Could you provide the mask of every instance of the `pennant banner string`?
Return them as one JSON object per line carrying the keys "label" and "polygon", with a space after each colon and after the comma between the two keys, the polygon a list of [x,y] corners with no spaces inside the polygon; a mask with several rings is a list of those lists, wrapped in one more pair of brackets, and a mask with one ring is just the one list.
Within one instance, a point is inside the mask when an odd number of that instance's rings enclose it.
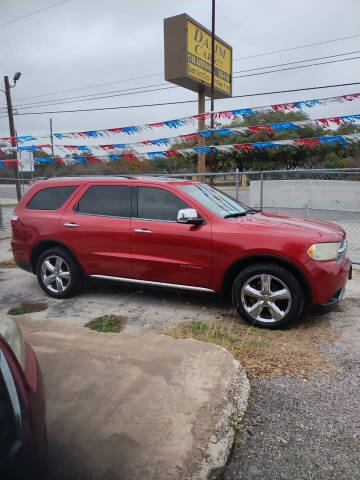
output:
{"label": "pennant banner string", "polygon": [[[296,130],[308,126],[321,126],[330,127],[335,125],[339,126],[348,123],[354,123],[360,120],[360,114],[354,114],[341,116],[299,121],[277,123],[229,128],[221,128],[212,130],[215,134],[229,136],[244,133],[248,133],[258,135],[263,131],[269,133],[278,133],[288,130]],[[101,151],[105,150],[109,151],[125,149],[132,149],[136,147],[163,146],[168,146],[173,142],[180,142],[186,140],[192,141],[205,137],[210,137],[211,133],[210,129],[172,137],[147,140],[131,143],[92,145],[70,145],[56,144],[52,146],[63,152],[76,152],[90,153],[94,150]],[[51,151],[52,147],[49,143],[39,145],[26,145],[15,147],[0,147],[0,151],[7,152],[12,150],[25,151]]]}
{"label": "pennant banner string", "polygon": [[[286,103],[248,108],[235,109],[215,112],[209,112],[181,118],[154,123],[132,126],[73,132],[58,133],[54,133],[53,136],[58,139],[75,138],[98,138],[120,133],[130,135],[153,129],[160,127],[166,127],[176,129],[193,124],[200,119],[205,120],[210,119],[212,114],[215,119],[228,119],[245,118],[250,115],[255,115],[261,112],[275,111],[278,112],[287,112],[296,109],[302,111],[306,108],[312,108],[319,105],[325,105],[331,103],[341,103],[360,99],[360,93],[354,93],[346,95]],[[49,134],[36,135],[38,136],[29,135],[13,137],[0,137],[1,141],[11,142],[15,140],[22,144],[29,141],[33,141],[39,138],[49,138]]]}
{"label": "pennant banner string", "polygon": [[[108,162],[123,159],[130,161],[145,160],[149,160],[159,158],[165,158],[182,156],[187,157],[197,153],[209,153],[212,149],[216,151],[225,153],[244,152],[246,153],[258,150],[262,151],[274,148],[279,148],[283,146],[299,146],[312,148],[323,145],[334,145],[339,144],[344,146],[352,142],[360,142],[360,134],[347,135],[319,137],[290,139],[286,140],[270,141],[223,145],[210,146],[181,149],[166,150],[154,152],[113,154],[96,156],[90,155],[71,157],[47,157],[45,158],[35,157],[34,161],[39,164],[44,163],[52,163],[56,162],[59,165],[73,165],[77,163],[91,163]],[[21,163],[16,159],[0,160],[0,167],[9,166]]]}

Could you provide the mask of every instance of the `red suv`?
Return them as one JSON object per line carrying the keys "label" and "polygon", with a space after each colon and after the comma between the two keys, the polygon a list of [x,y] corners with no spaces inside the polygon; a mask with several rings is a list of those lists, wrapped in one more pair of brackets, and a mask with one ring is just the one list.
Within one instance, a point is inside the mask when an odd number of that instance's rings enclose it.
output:
{"label": "red suv", "polygon": [[131,176],[116,177],[86,177],[54,178],[34,183],[21,200],[12,217],[13,240],[12,247],[15,260],[18,266],[37,275],[40,285],[47,294],[56,298],[68,297],[80,288],[85,277],[206,292],[231,292],[234,305],[240,316],[253,325],[275,328],[286,324],[300,316],[304,305],[312,305],[316,310],[328,311],[341,300],[347,279],[351,277],[351,263],[346,255],[347,243],[345,231],[337,225],[322,221],[258,211],[248,207],[222,192],[202,183],[182,180]]}

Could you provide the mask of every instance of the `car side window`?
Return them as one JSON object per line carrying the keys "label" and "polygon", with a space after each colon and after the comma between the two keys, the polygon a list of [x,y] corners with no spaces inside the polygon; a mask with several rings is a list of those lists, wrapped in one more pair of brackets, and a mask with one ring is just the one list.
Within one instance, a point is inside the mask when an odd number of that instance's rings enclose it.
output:
{"label": "car side window", "polygon": [[189,205],[172,193],[164,189],[151,187],[138,187],[138,217],[144,219],[168,221],[177,221],[177,214],[179,209],[189,208]]}
{"label": "car side window", "polygon": [[94,185],[87,190],[79,201],[77,207],[75,208],[75,212],[85,214],[116,217],[131,217],[131,186],[98,185]]}
{"label": "car side window", "polygon": [[61,207],[75,190],[78,186],[71,185],[73,186],[64,186],[44,188],[36,193],[29,202],[26,207],[27,209],[36,210],[55,210]]}

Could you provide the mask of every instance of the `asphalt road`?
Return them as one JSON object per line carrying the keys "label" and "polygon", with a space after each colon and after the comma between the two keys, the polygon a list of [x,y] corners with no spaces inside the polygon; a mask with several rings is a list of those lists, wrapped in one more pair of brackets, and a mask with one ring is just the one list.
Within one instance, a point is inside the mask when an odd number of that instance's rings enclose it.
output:
{"label": "asphalt road", "polygon": [[323,350],[328,360],[339,367],[339,373],[334,375],[318,375],[309,381],[285,377],[275,379],[251,381],[252,399],[243,422],[243,428],[235,444],[222,480],[358,480],[360,476],[360,399],[359,388],[360,366],[359,358],[360,350],[360,327],[358,313],[360,306],[360,298],[344,300],[344,311],[328,320],[343,331],[340,339]]}

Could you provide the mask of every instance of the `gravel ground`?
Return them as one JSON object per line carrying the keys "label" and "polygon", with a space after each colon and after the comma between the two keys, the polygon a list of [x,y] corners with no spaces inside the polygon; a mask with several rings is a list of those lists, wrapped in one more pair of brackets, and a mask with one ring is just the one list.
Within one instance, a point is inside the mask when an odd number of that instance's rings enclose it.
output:
{"label": "gravel ground", "polygon": [[360,329],[358,313],[360,306],[360,300],[348,298],[341,307],[347,312],[342,316],[338,315],[334,326],[341,328],[342,334],[339,340],[323,349],[327,358],[339,368],[339,374],[323,376],[317,375],[309,381],[285,377],[251,382],[252,391],[250,404],[222,480],[261,480],[360,480],[360,395],[359,391],[360,369]]}

